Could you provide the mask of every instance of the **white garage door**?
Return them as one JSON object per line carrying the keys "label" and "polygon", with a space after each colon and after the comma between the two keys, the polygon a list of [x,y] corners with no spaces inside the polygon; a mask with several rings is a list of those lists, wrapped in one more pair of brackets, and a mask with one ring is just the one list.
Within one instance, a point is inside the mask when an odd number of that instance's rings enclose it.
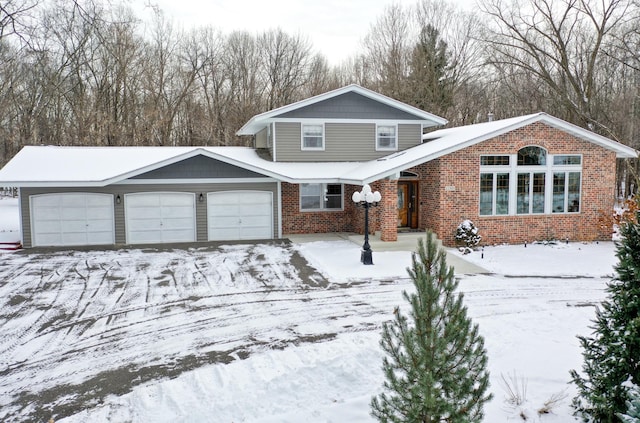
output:
{"label": "white garage door", "polygon": [[263,191],[226,191],[224,192],[208,193],[207,199],[208,231],[209,240],[236,240],[259,239],[273,239],[273,206],[272,193]]}
{"label": "white garage door", "polygon": [[127,242],[131,244],[185,242],[192,242],[196,240],[195,221],[195,195],[191,193],[136,193],[125,195],[125,211]]}
{"label": "white garage door", "polygon": [[113,196],[108,194],[70,193],[37,195],[30,197],[33,246],[60,246],[101,245],[114,244],[114,217]]}

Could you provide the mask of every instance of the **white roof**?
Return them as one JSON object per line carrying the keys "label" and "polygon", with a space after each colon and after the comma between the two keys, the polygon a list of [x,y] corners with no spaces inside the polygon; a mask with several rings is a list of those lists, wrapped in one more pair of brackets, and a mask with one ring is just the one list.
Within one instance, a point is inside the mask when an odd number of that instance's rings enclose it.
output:
{"label": "white roof", "polygon": [[[518,128],[538,122],[544,123],[602,147],[616,152],[617,158],[638,158],[638,151],[615,141],[542,112],[534,114],[464,126],[437,130],[423,135],[423,140],[429,141],[429,144],[437,140],[454,147],[457,149],[464,148],[511,131]],[[445,145],[441,146],[446,149]]]}
{"label": "white roof", "polygon": [[418,122],[422,122],[425,127],[440,125],[445,125],[449,121],[440,117],[378,93],[362,87],[356,84],[352,84],[347,86],[312,97],[278,108],[254,116],[241,128],[237,131],[236,135],[254,135],[265,127],[274,118],[279,115],[329,99],[350,92],[354,92],[361,95],[416,116]]}
{"label": "white roof", "polygon": [[259,157],[254,149],[246,147],[75,147],[29,146],[23,148],[0,172],[0,186],[106,186],[198,155],[202,155],[253,171],[280,181],[295,183],[342,183],[360,185],[397,174],[401,171],[451,153],[534,122],[543,122],[615,152],[618,158],[638,158],[638,152],[631,148],[543,113],[435,131],[423,136],[425,143],[381,158],[364,162],[272,162]]}

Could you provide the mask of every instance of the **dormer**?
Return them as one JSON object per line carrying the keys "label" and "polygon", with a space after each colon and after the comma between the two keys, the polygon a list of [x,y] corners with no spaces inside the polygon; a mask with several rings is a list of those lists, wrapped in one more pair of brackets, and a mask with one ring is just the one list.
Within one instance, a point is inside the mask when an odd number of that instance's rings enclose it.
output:
{"label": "dormer", "polygon": [[448,123],[444,119],[354,84],[254,116],[236,134],[242,136],[254,136],[254,147],[268,149],[273,161],[283,162],[364,161],[374,159],[421,144],[423,129]]}

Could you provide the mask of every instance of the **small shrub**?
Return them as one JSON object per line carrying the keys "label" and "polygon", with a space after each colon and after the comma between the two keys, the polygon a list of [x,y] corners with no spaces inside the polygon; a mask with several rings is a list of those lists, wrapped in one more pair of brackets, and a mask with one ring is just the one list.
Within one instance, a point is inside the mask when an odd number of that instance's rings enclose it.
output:
{"label": "small shrub", "polygon": [[610,234],[615,234],[620,226],[626,223],[635,223],[639,209],[638,204],[639,199],[635,197],[630,197],[625,200],[619,208],[612,211],[599,211],[598,224],[600,228]]}
{"label": "small shrub", "polygon": [[505,402],[512,406],[520,406],[526,402],[527,396],[527,381],[522,377],[518,378],[515,370],[513,374],[508,374],[506,378],[504,374],[501,374],[502,386],[506,393]]}
{"label": "small shrub", "polygon": [[547,414],[551,413],[554,408],[555,408],[563,401],[569,396],[565,391],[561,391],[552,395],[548,400],[544,402],[543,406],[537,411],[539,415]]}
{"label": "small shrub", "polygon": [[464,220],[457,228],[455,238],[457,243],[465,247],[462,251],[466,254],[470,252],[475,247],[479,244],[482,238],[479,234],[478,228],[474,224],[471,220]]}

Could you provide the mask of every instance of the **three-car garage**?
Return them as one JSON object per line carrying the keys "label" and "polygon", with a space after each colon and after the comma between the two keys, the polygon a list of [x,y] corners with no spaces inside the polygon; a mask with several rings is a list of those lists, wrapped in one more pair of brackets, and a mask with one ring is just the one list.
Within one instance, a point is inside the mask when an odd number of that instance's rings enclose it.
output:
{"label": "three-car garage", "polygon": [[28,197],[30,214],[31,246],[37,247],[77,246],[126,244],[130,245],[262,239],[274,238],[274,190],[232,190],[201,192],[163,191],[116,193],[68,192],[35,194]]}

